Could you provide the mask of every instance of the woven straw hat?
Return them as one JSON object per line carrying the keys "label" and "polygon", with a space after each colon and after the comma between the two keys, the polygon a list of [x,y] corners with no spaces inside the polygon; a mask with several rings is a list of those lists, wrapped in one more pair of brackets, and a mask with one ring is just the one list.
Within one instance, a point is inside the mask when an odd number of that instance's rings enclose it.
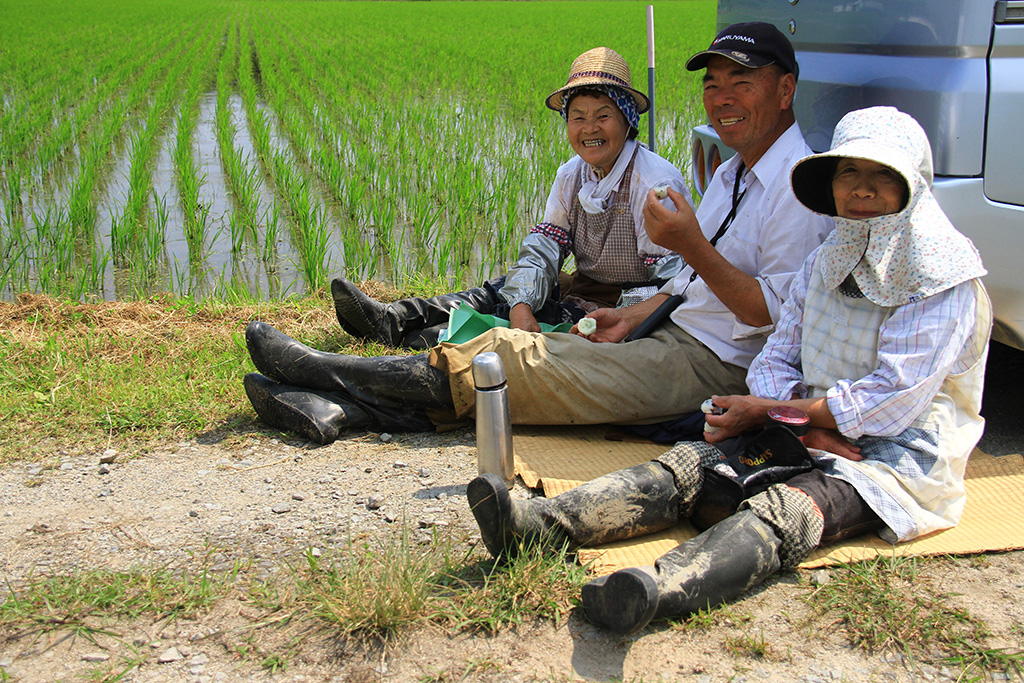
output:
{"label": "woven straw hat", "polygon": [[625,60],[615,51],[606,47],[597,47],[581,54],[572,63],[566,85],[552,93],[546,100],[546,107],[561,112],[564,94],[569,90],[586,86],[601,85],[618,87],[631,95],[637,105],[638,113],[642,114],[649,109],[649,100],[645,95],[632,88],[630,70]]}

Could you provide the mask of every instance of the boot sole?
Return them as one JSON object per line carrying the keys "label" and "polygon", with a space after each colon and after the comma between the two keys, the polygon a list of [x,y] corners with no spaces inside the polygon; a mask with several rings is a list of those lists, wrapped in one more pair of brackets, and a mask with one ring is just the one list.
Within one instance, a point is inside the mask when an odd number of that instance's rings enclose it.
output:
{"label": "boot sole", "polygon": [[258,416],[265,424],[284,431],[294,432],[306,439],[322,445],[330,444],[336,440],[339,434],[336,428],[322,427],[303,413],[279,398],[282,386],[261,375],[252,373],[244,376],[243,383],[248,398]]}
{"label": "boot sole", "polygon": [[655,579],[639,568],[628,568],[590,582],[582,587],[581,600],[585,616],[591,623],[621,634],[628,634],[639,630],[648,624],[654,617],[658,604],[658,589]]}
{"label": "boot sole", "polygon": [[481,532],[481,537],[488,550],[495,559],[509,559],[516,554],[517,546],[508,530],[511,519],[511,501],[507,488],[498,476],[491,474],[484,474],[471,481],[467,486],[467,499]]}

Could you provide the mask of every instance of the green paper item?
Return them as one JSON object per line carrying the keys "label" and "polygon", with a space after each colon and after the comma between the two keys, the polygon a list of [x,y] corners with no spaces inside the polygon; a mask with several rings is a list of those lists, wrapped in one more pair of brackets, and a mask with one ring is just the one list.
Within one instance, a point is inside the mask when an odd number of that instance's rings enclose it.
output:
{"label": "green paper item", "polygon": [[[459,306],[451,309],[448,328],[439,336],[439,341],[458,344],[471,340],[489,329],[497,327],[510,328],[509,321],[492,315],[480,313],[468,306]],[[542,332],[568,332],[572,327],[573,323],[564,323],[553,325],[539,322]]]}

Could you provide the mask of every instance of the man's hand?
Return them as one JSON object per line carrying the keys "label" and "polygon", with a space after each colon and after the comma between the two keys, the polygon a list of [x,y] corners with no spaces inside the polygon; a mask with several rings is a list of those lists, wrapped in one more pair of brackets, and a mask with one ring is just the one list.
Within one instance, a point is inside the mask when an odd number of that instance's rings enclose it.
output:
{"label": "man's hand", "polygon": [[811,428],[805,436],[801,437],[801,440],[807,448],[819,449],[853,461],[859,461],[864,458],[860,454],[860,448],[852,444],[835,430],[819,428]]}
{"label": "man's hand", "polygon": [[[622,309],[606,308],[600,308],[587,314],[592,318],[597,322],[597,330],[585,337],[591,341],[601,343],[617,343],[627,336],[633,328],[627,317],[622,314]],[[579,334],[578,325],[574,325],[570,331],[574,334]]]}
{"label": "man's hand", "polygon": [[671,188],[668,188],[668,195],[676,207],[676,211],[669,210],[657,198],[653,189],[649,191],[643,210],[646,231],[654,243],[680,254],[686,262],[690,263],[694,254],[693,248],[702,243],[706,246],[710,246],[702,232],[692,208],[683,195]]}
{"label": "man's hand", "polygon": [[518,303],[510,309],[510,327],[516,329],[520,329],[531,332],[541,332],[541,329],[529,305],[525,303]]}

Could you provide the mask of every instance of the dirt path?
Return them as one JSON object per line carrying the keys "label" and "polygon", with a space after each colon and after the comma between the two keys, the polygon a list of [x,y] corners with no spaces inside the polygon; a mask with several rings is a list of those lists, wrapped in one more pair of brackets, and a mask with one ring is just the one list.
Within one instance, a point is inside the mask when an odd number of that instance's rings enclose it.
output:
{"label": "dirt path", "polygon": [[[196,566],[205,556],[212,571],[227,572],[239,562],[252,562],[260,576],[274,577],[304,556],[353,539],[385,535],[405,518],[418,541],[428,541],[435,528],[476,533],[463,485],[475,475],[475,449],[471,430],[446,434],[418,436],[359,435],[322,448],[260,434],[217,443],[212,437],[169,446],[144,455],[127,452],[64,456],[55,449],[52,461],[13,463],[0,469],[0,576],[14,587],[28,577],[79,569]],[[163,622],[148,616],[129,623],[114,623],[93,640],[63,631],[47,634],[0,632],[0,679],[24,681],[108,680],[138,661],[119,681],[525,681],[529,680],[846,681],[956,680],[958,668],[915,664],[892,654],[862,652],[851,647],[843,631],[827,618],[813,617],[803,599],[811,589],[806,573],[780,575],[752,595],[728,608],[708,628],[673,628],[663,623],[630,638],[615,638],[592,627],[575,614],[564,624],[530,623],[493,637],[445,633],[426,625],[384,648],[362,648],[282,623],[254,629],[255,609],[242,602],[225,599],[197,618]],[[948,590],[963,594],[957,601],[992,631],[991,646],[1019,649],[1024,638],[1024,565],[1019,552],[927,564],[927,571]],[[266,656],[303,637],[283,670],[272,671]]]}

